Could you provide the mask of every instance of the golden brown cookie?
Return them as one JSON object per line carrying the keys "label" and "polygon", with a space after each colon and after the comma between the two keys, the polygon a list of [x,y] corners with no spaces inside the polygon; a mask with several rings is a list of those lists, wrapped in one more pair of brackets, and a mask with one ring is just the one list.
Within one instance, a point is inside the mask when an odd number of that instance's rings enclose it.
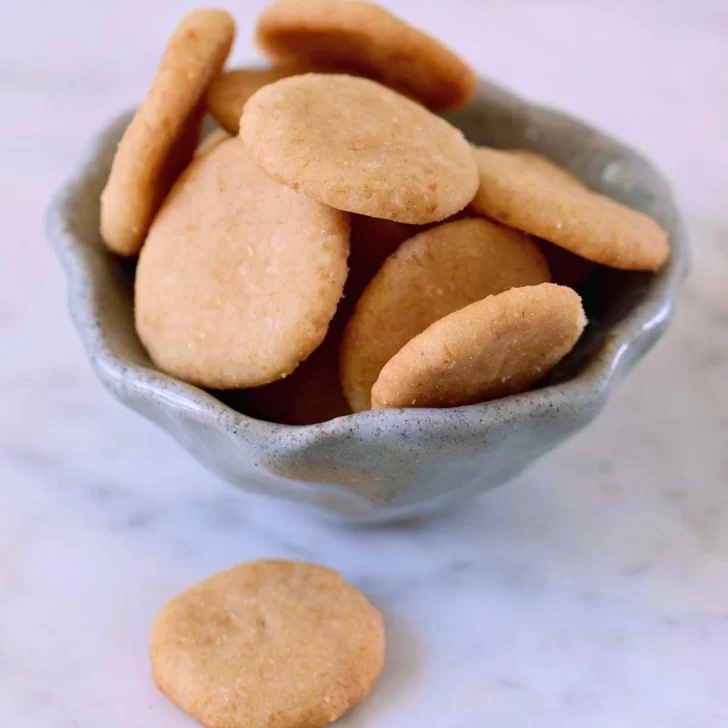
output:
{"label": "golden brown cookie", "polygon": [[241,564],[198,583],[167,603],[155,620],[151,633],[150,654],[153,678],[158,688],[183,710],[208,728],[317,728],[328,725],[366,697],[382,670],[385,652],[385,636],[381,615],[371,603],[335,571],[310,563],[268,560]]}
{"label": "golden brown cookie", "polygon": [[345,69],[352,74],[373,79],[419,101],[432,110],[451,110],[469,102],[477,89],[477,78],[474,72],[464,61],[434,38],[411,26],[382,7],[360,0],[279,0],[263,11],[259,19],[256,34],[257,43],[270,58],[278,62],[322,63]]}
{"label": "golden brown cookie", "polygon": [[194,155],[196,157],[202,156],[210,151],[223,142],[228,140],[232,137],[228,132],[223,129],[218,128],[208,133],[199,144]]}
{"label": "golden brown cookie", "polygon": [[156,211],[177,177],[193,156],[198,141],[202,114],[200,101],[208,85],[221,69],[229,52],[235,33],[234,21],[226,12],[219,10],[196,10],[183,18],[168,43],[157,72],[145,98],[125,132],[118,147],[107,183],[101,197],[101,235],[108,247],[120,255],[133,255],[139,252]]}
{"label": "golden brown cookie", "polygon": [[231,134],[236,135],[239,130],[240,119],[245,103],[256,91],[264,86],[287,77],[313,71],[313,66],[298,64],[286,64],[267,68],[239,68],[223,71],[213,80],[208,89],[205,98],[205,106],[218,123]]}
{"label": "golden brown cookie", "polygon": [[163,371],[191,383],[217,389],[242,388],[264,385],[288,375],[321,344],[335,311],[346,279],[350,221],[348,215],[313,201],[273,181],[260,171],[239,139],[234,137],[193,161],[168,196],[153,223],[136,269],[135,312],[137,331],[153,362]]}
{"label": "golden brown cookie", "polygon": [[354,412],[369,409],[372,387],[385,364],[411,339],[440,318],[487,296],[518,286],[528,286],[550,280],[548,267],[538,247],[528,236],[485,219],[468,218],[434,227],[404,242],[384,263],[361,296],[347,325],[341,347],[340,369],[344,393]]}
{"label": "golden brown cookie", "polygon": [[527,162],[529,166],[550,177],[555,183],[588,189],[579,179],[563,168],[559,166],[546,157],[531,150],[521,149],[508,149],[508,153]]}
{"label": "golden brown cookie", "polygon": [[482,402],[524,391],[542,379],[576,344],[586,323],[580,297],[570,288],[548,283],[516,288],[485,298],[440,319],[409,342],[384,366],[372,390],[373,409],[408,407],[452,407]]}
{"label": "golden brown cookie", "polygon": [[478,175],[471,148],[459,130],[412,101],[372,81],[345,75],[306,74],[284,79],[260,89],[247,102],[241,121],[240,134],[259,166],[275,181],[292,187],[303,194],[338,209],[405,223],[422,224],[441,220],[461,210],[472,198],[478,186]]}
{"label": "golden brown cookie", "polygon": [[319,423],[350,414],[351,410],[343,394],[339,376],[339,347],[346,318],[341,311],[337,311],[322,344],[286,378],[265,386],[234,392],[223,393],[221,399],[235,408],[259,419],[277,423],[302,426]]}
{"label": "golden brown cookie", "polygon": [[667,233],[653,220],[644,214],[626,207],[605,196],[590,191],[567,173],[542,159],[535,161],[524,154],[481,147],[474,151],[480,175],[480,187],[470,206],[470,210],[542,238],[592,261],[616,268],[640,270],[657,270],[666,262],[669,252]]}
{"label": "golden brown cookie", "polygon": [[309,425],[351,414],[351,409],[343,393],[339,373],[339,349],[345,325],[361,293],[387,257],[404,241],[426,228],[353,214],[349,262],[349,272],[344,289],[344,293],[325,339],[318,349],[289,376],[266,386],[234,392],[221,393],[221,399],[237,409],[259,419],[290,425]]}

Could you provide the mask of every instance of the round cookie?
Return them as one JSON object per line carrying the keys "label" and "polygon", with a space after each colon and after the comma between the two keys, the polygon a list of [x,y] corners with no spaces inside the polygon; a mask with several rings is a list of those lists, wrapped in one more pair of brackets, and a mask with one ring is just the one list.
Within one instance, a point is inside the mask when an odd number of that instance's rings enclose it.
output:
{"label": "round cookie", "polygon": [[205,96],[205,106],[217,123],[231,134],[235,135],[239,132],[240,119],[245,103],[257,90],[269,84],[282,79],[314,70],[311,66],[298,64],[287,64],[266,68],[240,68],[223,71],[211,83]]}
{"label": "round cookie", "polygon": [[151,632],[150,651],[153,678],[158,688],[184,711],[208,728],[315,728],[328,725],[366,697],[383,668],[385,640],[382,616],[370,602],[335,571],[310,563],[268,560],[241,564],[198,583],[167,603],[157,616]]}
{"label": "round cookie", "polygon": [[240,134],[259,166],[275,181],[292,187],[303,194],[338,209],[404,223],[421,224],[439,221],[461,210],[472,198],[478,186],[478,174],[471,148],[459,130],[412,101],[372,81],[345,75],[306,74],[285,79],[261,88],[247,102],[241,121]]}
{"label": "round cookie", "polygon": [[135,290],[135,314],[137,331],[153,362],[162,370],[187,382],[215,389],[245,388],[263,385],[288,375],[321,344],[337,306],[346,278],[350,224],[349,215],[320,204],[270,180],[256,165],[238,138],[232,138],[192,162],[168,196],[153,223],[137,267]]}
{"label": "round cookie", "polygon": [[342,315],[341,305],[331,323],[324,341],[293,373],[285,378],[262,387],[223,393],[221,399],[238,410],[262,420],[284,424],[301,426],[319,423],[350,414],[351,410],[342,392],[340,381],[338,352],[346,317]]}
{"label": "round cookie", "polygon": [[372,390],[373,409],[408,407],[452,407],[482,402],[524,391],[538,382],[575,346],[586,324],[580,297],[570,288],[548,283],[512,289],[476,302],[439,320],[409,342],[384,366]]}
{"label": "round cookie", "polygon": [[223,142],[228,140],[232,137],[225,129],[217,128],[207,134],[199,144],[194,155],[196,157],[202,156],[210,151]]}
{"label": "round cookie", "polygon": [[372,388],[385,364],[410,340],[440,318],[485,297],[514,287],[537,284],[550,280],[548,266],[536,244],[524,234],[484,219],[466,218],[429,229],[404,242],[384,263],[361,296],[347,325],[341,347],[340,370],[344,394],[355,412],[370,409]]}
{"label": "round cookie", "polygon": [[616,268],[638,270],[657,270],[666,262],[669,252],[667,233],[653,220],[644,214],[626,207],[605,196],[592,192],[561,169],[541,158],[536,161],[523,154],[481,147],[474,150],[480,176],[480,187],[469,209],[544,239],[589,260]]}
{"label": "round cookie", "polygon": [[256,39],[260,48],[274,61],[321,63],[347,69],[350,73],[373,79],[419,101],[434,111],[452,110],[468,102],[477,89],[477,78],[473,70],[461,59],[437,40],[408,24],[382,7],[360,0],[279,0],[265,9],[258,20]]}
{"label": "round cookie", "polygon": [[423,229],[421,227],[353,214],[352,223],[348,275],[341,300],[323,343],[290,376],[262,387],[218,393],[222,400],[237,410],[266,421],[299,426],[314,424],[351,414],[351,409],[342,391],[339,373],[339,349],[345,324],[353,309],[359,296],[386,258],[404,241]]}
{"label": "round cookie", "polygon": [[208,85],[221,69],[229,52],[235,33],[234,21],[226,12],[219,10],[197,10],[184,17],[169,40],[155,77],[144,99],[120,141],[101,200],[100,224],[101,236],[109,248],[120,255],[130,256],[139,252],[156,211],[177,177],[193,156],[198,141],[202,116],[200,101]]}

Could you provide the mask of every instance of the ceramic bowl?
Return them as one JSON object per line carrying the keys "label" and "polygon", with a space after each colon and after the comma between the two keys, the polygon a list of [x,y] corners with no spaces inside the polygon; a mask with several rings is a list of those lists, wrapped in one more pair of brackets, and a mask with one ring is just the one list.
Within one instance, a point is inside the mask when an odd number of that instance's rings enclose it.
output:
{"label": "ceramic bowl", "polygon": [[420,515],[503,483],[593,421],[618,382],[663,334],[672,316],[675,297],[688,266],[688,248],[668,184],[646,159],[613,139],[564,114],[526,102],[485,80],[474,102],[449,117],[472,142],[505,148],[528,148],[546,155],[597,190],[653,217],[670,232],[672,252],[669,264],[657,274],[601,271],[584,298],[590,322],[578,346],[538,389],[484,404],[448,409],[409,409],[365,412],[306,427],[278,425],[254,419],[230,408],[210,394],[155,370],[137,337],[133,325],[133,265],[106,251],[99,237],[99,200],[117,143],[132,115],[128,112],[112,121],[92,142],[73,175],[51,202],[46,230],[67,275],[71,314],[97,377],[117,399],[164,428],[198,460],[239,488],[309,504],[351,520],[373,521]]}

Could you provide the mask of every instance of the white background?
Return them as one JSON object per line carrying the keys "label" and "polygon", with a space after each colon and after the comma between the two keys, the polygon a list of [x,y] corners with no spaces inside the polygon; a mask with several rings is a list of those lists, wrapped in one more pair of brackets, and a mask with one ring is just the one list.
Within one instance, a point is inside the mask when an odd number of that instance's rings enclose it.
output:
{"label": "white background", "polygon": [[[21,728],[179,728],[193,724],[155,692],[148,675],[146,645],[149,623],[164,600],[199,578],[243,559],[270,555],[312,559],[337,567],[383,608],[390,648],[384,675],[370,699],[341,722],[341,726],[464,728],[503,726],[711,728],[728,725],[728,358],[728,5],[720,0],[573,2],[506,0],[393,1],[386,4],[448,42],[481,71],[531,98],[575,113],[647,152],[672,180],[685,212],[697,256],[674,327],[647,360],[632,374],[594,425],[521,478],[454,514],[395,528],[353,531],[319,524],[287,507],[241,496],[206,473],[160,431],[110,400],[93,378],[66,315],[64,281],[41,233],[45,201],[71,168],[86,139],[111,116],[141,98],[171,28],[192,3],[171,0],[0,2],[0,660],[0,724]],[[251,58],[250,31],[261,2],[226,3],[240,23],[234,59]]]}

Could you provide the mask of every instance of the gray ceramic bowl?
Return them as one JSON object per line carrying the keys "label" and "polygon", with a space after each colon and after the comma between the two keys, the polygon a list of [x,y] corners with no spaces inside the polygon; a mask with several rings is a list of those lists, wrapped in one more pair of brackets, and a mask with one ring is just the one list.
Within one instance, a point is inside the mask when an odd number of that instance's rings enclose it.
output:
{"label": "gray ceramic bowl", "polygon": [[657,275],[604,271],[584,299],[590,323],[578,346],[539,389],[485,404],[449,409],[416,409],[366,412],[307,427],[270,424],[241,414],[204,391],[163,374],[152,366],[133,329],[133,267],[105,250],[99,237],[99,199],[117,143],[130,119],[130,112],[114,120],[93,140],[70,181],[57,194],[50,207],[46,229],[67,274],[71,314],[97,376],[116,398],[162,427],[200,461],[239,488],[310,504],[353,520],[383,520],[427,513],[458,499],[502,484],[595,419],[613,387],[654,344],[669,324],[678,287],[688,268],[688,249],[668,184],[645,158],[595,130],[560,113],[527,103],[485,81],[474,103],[450,116],[472,142],[507,148],[529,148],[544,154],[583,179],[589,186],[653,217],[671,232],[672,257],[668,266]]}

